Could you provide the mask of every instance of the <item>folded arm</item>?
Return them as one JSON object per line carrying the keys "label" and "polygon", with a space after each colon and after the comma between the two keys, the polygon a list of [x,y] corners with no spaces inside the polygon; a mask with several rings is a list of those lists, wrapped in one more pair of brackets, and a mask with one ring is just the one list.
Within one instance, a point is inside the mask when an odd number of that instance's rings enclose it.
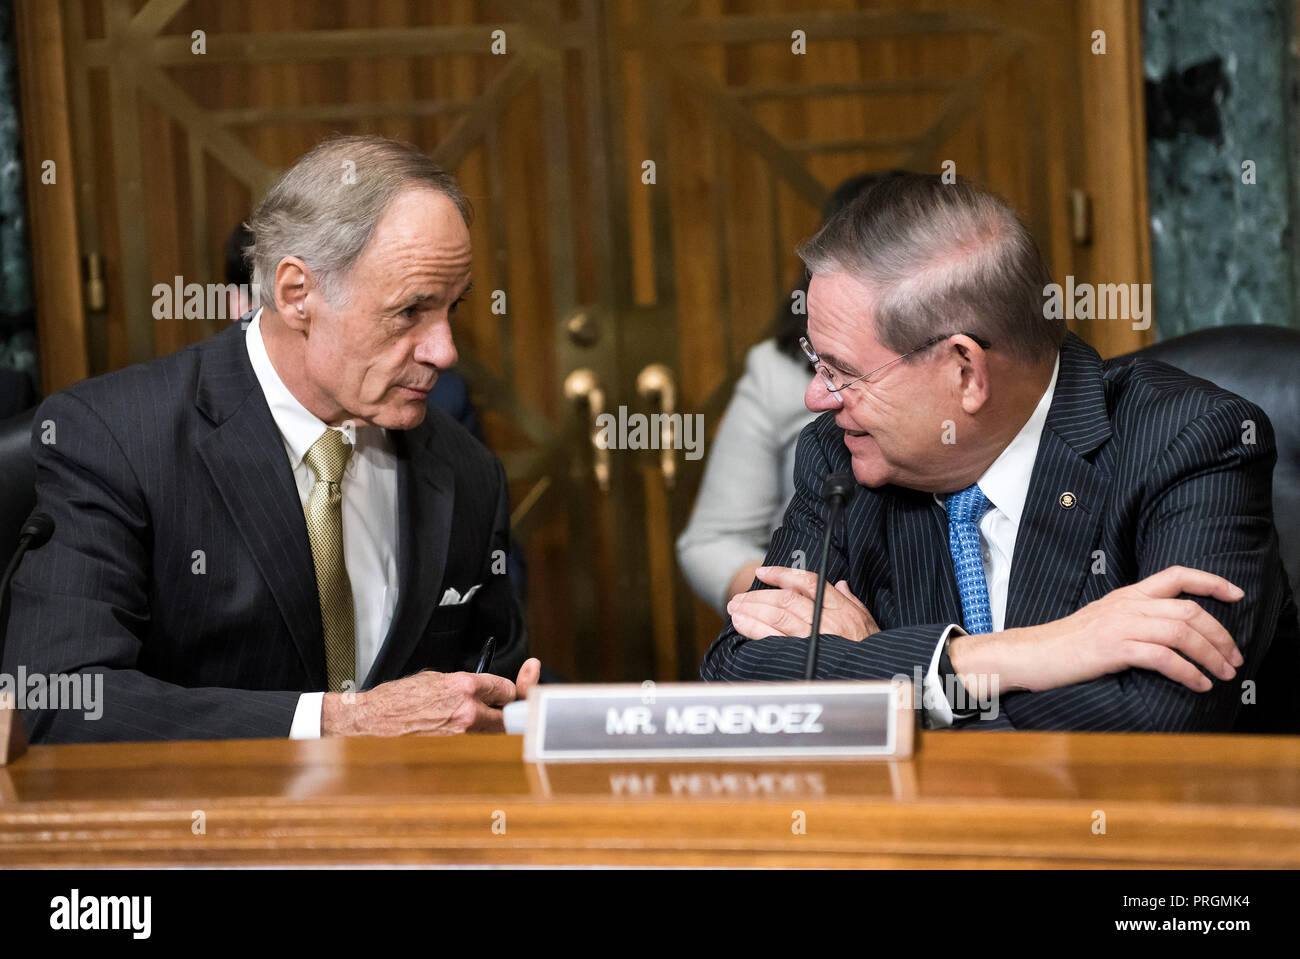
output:
{"label": "folded arm", "polygon": [[[1154,462],[1137,538],[1138,583],[1112,592],[1063,620],[992,636],[953,640],[951,648],[955,672],[1002,677],[1001,709],[1014,728],[1171,731],[1230,730],[1242,705],[1245,683],[1252,680],[1277,628],[1286,593],[1272,517],[1271,476],[1276,456],[1271,426],[1260,409],[1237,397],[1209,409],[1187,425]],[[1255,422],[1255,443],[1243,442],[1244,421]],[[1092,677],[1061,682],[1077,669]]]}

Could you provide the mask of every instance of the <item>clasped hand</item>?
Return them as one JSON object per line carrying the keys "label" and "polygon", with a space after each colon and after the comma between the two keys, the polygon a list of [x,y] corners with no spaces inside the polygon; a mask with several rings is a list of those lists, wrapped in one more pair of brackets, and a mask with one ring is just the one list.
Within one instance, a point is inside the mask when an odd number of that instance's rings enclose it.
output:
{"label": "clasped hand", "polygon": [[[784,567],[759,567],[755,574],[760,581],[776,588],[753,590],[735,595],[728,604],[727,611],[737,632],[750,639],[760,639],[772,636],[806,637],[810,635],[813,608],[818,576],[813,571]],[[825,589],[819,633],[841,636],[856,642],[878,632],[879,628],[867,607],[854,596],[844,579]]]}

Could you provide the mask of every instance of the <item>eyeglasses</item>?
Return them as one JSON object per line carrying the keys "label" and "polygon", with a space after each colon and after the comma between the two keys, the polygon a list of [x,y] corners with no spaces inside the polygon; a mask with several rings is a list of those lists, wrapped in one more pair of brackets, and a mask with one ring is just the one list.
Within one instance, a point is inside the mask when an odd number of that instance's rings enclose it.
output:
{"label": "eyeglasses", "polygon": [[983,339],[968,332],[958,331],[958,333],[947,333],[932,338],[919,346],[868,372],[847,381],[843,381],[843,375],[837,370],[823,362],[814,350],[806,337],[801,337],[799,342],[804,354],[823,381],[831,395],[842,405],[843,401],[840,392],[869,377],[891,365],[958,334],[967,336],[985,350],[990,349],[992,345]]}

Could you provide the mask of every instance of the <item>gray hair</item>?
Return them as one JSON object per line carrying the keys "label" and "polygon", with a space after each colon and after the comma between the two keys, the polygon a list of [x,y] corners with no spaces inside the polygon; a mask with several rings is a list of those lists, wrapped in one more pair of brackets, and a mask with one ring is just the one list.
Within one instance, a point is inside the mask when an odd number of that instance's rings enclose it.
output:
{"label": "gray hair", "polygon": [[1065,320],[1045,318],[1045,287],[1052,282],[1050,271],[1027,228],[1005,202],[960,177],[948,184],[937,175],[909,174],[894,177],[872,188],[825,223],[815,235],[799,247],[798,253],[814,276],[845,271],[873,291],[875,335],[884,346],[897,353],[907,353],[938,334],[970,332],[1027,363],[1035,365],[1054,358],[1066,334]]}
{"label": "gray hair", "polygon": [[340,306],[346,302],[346,277],[368,244],[382,216],[394,199],[410,189],[431,189],[450,198],[468,225],[472,216],[470,205],[453,176],[414,146],[381,136],[339,136],[322,142],[297,161],[271,189],[246,223],[255,238],[244,254],[252,268],[253,292],[264,307],[274,310],[274,277],[279,264],[286,256],[297,256],[308,266],[329,303]]}

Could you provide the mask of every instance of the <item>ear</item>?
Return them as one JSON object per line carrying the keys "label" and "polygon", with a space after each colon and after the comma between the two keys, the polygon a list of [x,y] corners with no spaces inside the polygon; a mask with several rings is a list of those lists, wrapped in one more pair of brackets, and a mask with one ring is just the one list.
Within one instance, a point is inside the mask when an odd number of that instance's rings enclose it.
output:
{"label": "ear", "polygon": [[307,305],[307,295],[314,286],[314,278],[305,263],[297,257],[287,256],[280,261],[276,269],[273,285],[273,289],[276,312],[286,326],[296,331],[303,332],[308,331],[310,314]]}
{"label": "ear", "polygon": [[970,337],[964,334],[954,334],[947,342],[953,361],[957,363],[960,379],[959,387],[963,411],[968,415],[976,415],[987,402],[991,391],[991,375],[987,352]]}

